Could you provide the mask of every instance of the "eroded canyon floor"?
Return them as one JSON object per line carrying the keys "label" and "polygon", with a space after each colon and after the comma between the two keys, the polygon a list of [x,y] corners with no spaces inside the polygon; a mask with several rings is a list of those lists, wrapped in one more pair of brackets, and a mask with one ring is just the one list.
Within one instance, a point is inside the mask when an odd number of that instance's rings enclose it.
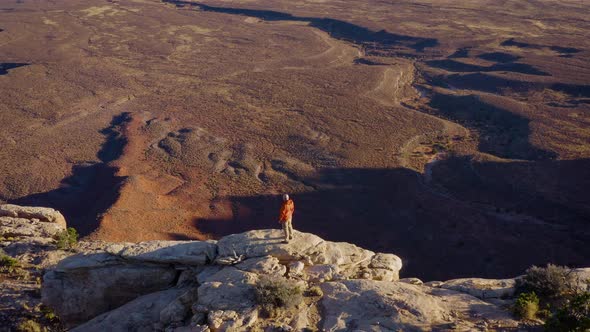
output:
{"label": "eroded canyon floor", "polygon": [[11,0],[0,3],[0,123],[0,200],[21,204],[50,206],[62,211],[71,225],[88,238],[112,241],[138,241],[152,239],[204,239],[249,230],[276,226],[280,194],[288,191],[296,201],[295,227],[333,241],[347,241],[375,251],[396,253],[405,260],[404,274],[433,280],[466,276],[501,277],[518,274],[532,264],[556,263],[577,266],[590,266],[590,40],[589,5],[579,1],[525,0],[455,2],[450,0],[374,1],[302,0],[185,1],[129,0]]}

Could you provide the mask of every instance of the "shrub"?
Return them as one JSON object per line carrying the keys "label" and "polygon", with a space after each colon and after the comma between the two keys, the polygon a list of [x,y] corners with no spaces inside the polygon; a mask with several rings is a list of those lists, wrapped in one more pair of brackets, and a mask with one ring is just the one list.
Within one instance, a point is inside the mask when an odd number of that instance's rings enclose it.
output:
{"label": "shrub", "polygon": [[291,309],[298,305],[302,302],[302,297],[303,289],[294,282],[281,277],[262,277],[259,281],[255,288],[255,294],[257,303],[261,306],[263,312],[267,314],[270,317],[274,317],[278,315],[281,310],[286,310]]}
{"label": "shrub", "polygon": [[311,296],[317,296],[321,297],[323,296],[323,292],[319,286],[313,286],[308,290],[308,294]]}
{"label": "shrub", "polygon": [[18,331],[23,332],[41,332],[45,330],[41,328],[41,326],[36,321],[32,320],[28,319],[30,320],[25,320],[20,323],[17,328]]}
{"label": "shrub", "polygon": [[72,249],[77,246],[78,235],[77,231],[73,228],[69,227],[65,230],[59,233],[55,236],[56,243],[56,247],[63,250],[68,249]]}
{"label": "shrub", "polygon": [[514,312],[517,317],[524,319],[531,320],[535,318],[537,313],[539,310],[539,299],[535,293],[531,292],[532,293],[521,293],[515,303],[514,308]]}
{"label": "shrub", "polygon": [[576,282],[574,276],[570,268],[548,264],[546,268],[533,266],[527,270],[525,276],[517,281],[517,291],[520,293],[535,292],[542,300],[558,304],[563,303],[569,298],[575,294],[576,290]]}
{"label": "shrub", "polygon": [[17,267],[19,266],[19,262],[18,260],[7,255],[3,254],[0,253],[0,266],[3,267],[12,268]]}
{"label": "shrub", "polygon": [[40,308],[41,313],[42,313],[44,318],[51,322],[57,321],[58,320],[57,316],[52,309],[46,306],[42,305]]}
{"label": "shrub", "polygon": [[575,296],[565,305],[561,308],[546,322],[545,327],[547,331],[578,331],[582,332],[586,331],[590,331],[590,292],[586,292]]}

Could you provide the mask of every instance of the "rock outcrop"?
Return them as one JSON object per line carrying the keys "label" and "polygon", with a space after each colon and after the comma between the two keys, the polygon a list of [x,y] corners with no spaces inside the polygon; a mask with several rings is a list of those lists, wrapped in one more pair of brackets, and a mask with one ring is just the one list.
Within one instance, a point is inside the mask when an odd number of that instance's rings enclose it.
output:
{"label": "rock outcrop", "polygon": [[[495,306],[463,293],[399,282],[390,282],[363,280],[350,280],[346,281],[324,283],[321,285],[324,295],[320,302],[324,313],[324,320],[322,328],[328,331],[421,331],[436,328],[443,330],[451,328],[464,331],[475,330],[481,322],[480,318],[486,317],[486,324],[493,324],[494,329],[514,327],[518,324],[512,320],[510,313]],[[493,322],[489,319],[493,317]]]}
{"label": "rock outcrop", "polygon": [[42,222],[54,223],[65,229],[66,223],[64,216],[60,212],[50,208],[40,207],[27,207],[10,204],[0,205],[0,217],[7,217],[28,219],[41,221]]}
{"label": "rock outcrop", "polygon": [[[4,236],[0,244],[8,254],[24,261],[40,263],[45,269],[41,293],[43,302],[57,313],[66,327],[76,331],[246,331],[253,330],[276,331],[300,331],[305,329],[329,331],[466,330],[492,330],[517,328],[519,324],[507,309],[514,300],[515,279],[496,280],[473,278],[426,282],[413,278],[398,279],[403,262],[396,255],[369,251],[348,243],[328,242],[315,235],[296,231],[294,240],[287,244],[283,243],[281,230],[257,230],[226,236],[217,241],[153,241],[138,243],[113,243],[81,241],[75,251],[56,250],[51,237],[66,228],[57,211],[3,205],[4,216],[0,218],[0,230]],[[303,299],[293,310],[275,313],[271,320],[254,292],[263,278],[286,280],[302,290]],[[582,278],[590,276],[590,269],[579,269],[574,272]]]}
{"label": "rock outcrop", "polygon": [[[287,244],[283,243],[280,230],[256,230],[228,236],[218,241],[153,241],[138,243],[108,243],[100,247],[86,245],[81,253],[65,258],[44,275],[42,294],[43,301],[55,310],[68,326],[75,326],[91,320],[91,326],[104,322],[111,331],[119,313],[104,314],[121,306],[139,308],[151,292],[163,292],[180,287],[194,287],[196,296],[193,304],[210,317],[211,323],[219,329],[223,326],[241,327],[251,325],[257,316],[256,305],[253,296],[254,286],[261,276],[289,277],[300,281],[304,284],[353,279],[397,280],[402,264],[400,258],[392,254],[377,254],[348,243],[328,242],[312,234],[296,232],[294,240]],[[229,310],[237,315],[230,325],[221,321],[234,314],[220,314]],[[137,317],[153,318],[153,307]],[[150,324],[168,324],[171,322],[155,320]],[[244,317],[252,317],[244,322]]]}
{"label": "rock outcrop", "polygon": [[0,258],[6,259],[4,255],[11,257],[12,261],[9,265],[3,261],[0,265],[0,331],[16,331],[21,318],[41,317],[39,289],[44,268],[51,267],[72,253],[61,250],[56,250],[53,237],[66,229],[66,223],[64,217],[57,211],[47,208],[25,207],[3,203],[0,207]]}

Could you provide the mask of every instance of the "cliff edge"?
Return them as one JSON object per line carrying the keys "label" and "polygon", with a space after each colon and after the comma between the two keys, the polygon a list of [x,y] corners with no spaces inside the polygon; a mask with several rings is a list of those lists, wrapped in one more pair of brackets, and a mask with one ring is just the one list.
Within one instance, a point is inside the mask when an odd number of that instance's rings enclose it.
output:
{"label": "cliff edge", "polygon": [[[42,303],[56,313],[64,327],[76,331],[371,331],[424,330],[499,330],[519,327],[519,322],[513,319],[509,309],[513,302],[515,279],[494,280],[476,278],[423,282],[415,278],[398,279],[403,262],[398,256],[388,253],[374,253],[351,244],[326,241],[313,234],[296,232],[294,240],[287,244],[283,243],[281,230],[256,230],[224,237],[217,241],[153,241],[137,243],[116,243],[80,241],[74,250],[57,250],[53,238],[67,227],[59,212],[49,209],[0,205],[1,248],[7,256],[15,258],[24,266],[34,266],[38,276],[44,273],[42,283],[20,284],[10,278],[0,293],[0,305],[13,310],[13,319],[20,311],[18,306],[31,308]],[[291,285],[295,292],[285,299],[299,297],[291,308],[269,313],[260,296],[260,284],[273,284],[279,293],[281,285]],[[19,288],[40,289],[40,295],[32,296],[26,292],[19,294]],[[577,273],[590,275],[590,269],[578,269]]]}

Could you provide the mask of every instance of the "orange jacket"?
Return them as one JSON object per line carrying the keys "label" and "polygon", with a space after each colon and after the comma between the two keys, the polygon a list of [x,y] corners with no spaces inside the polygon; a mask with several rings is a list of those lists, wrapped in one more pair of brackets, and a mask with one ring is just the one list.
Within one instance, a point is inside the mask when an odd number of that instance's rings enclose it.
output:
{"label": "orange jacket", "polygon": [[294,203],[292,199],[290,199],[282,203],[282,205],[280,211],[279,222],[285,222],[291,219],[295,208]]}

